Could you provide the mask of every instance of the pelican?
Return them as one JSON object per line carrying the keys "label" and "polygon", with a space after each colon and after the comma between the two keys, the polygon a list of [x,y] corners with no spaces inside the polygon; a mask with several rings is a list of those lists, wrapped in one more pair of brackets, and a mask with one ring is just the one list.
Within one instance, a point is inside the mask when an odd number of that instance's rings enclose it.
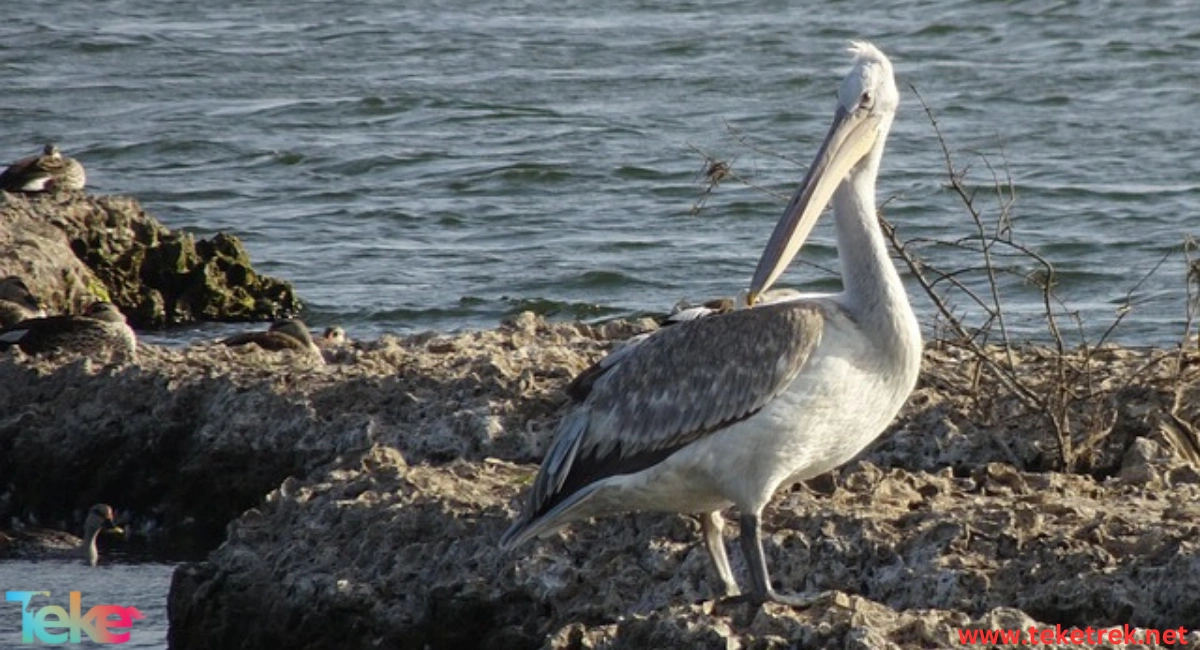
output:
{"label": "pelican", "polygon": [[[805,607],[813,598],[776,592],[770,580],[760,536],[762,510],[778,490],[829,471],[851,460],[886,428],[913,389],[919,370],[922,346],[918,323],[888,252],[876,218],[875,186],[883,149],[899,100],[890,60],[870,43],[852,43],[853,67],[840,86],[833,123],[801,185],[783,213],[761,257],[745,298],[750,308],[701,318],[666,328],[601,360],[572,383],[573,406],[560,422],[533,485],[524,511],[499,542],[506,550],[580,519],[629,511],[657,511],[699,514],[704,542],[727,594],[757,604],[769,601]],[[759,302],[800,249],[825,206],[832,201],[844,290],[835,294],[813,294],[767,303]],[[742,594],[733,576],[724,547],[722,510],[732,506],[739,511],[740,543],[749,573],[749,593]]]}
{"label": "pelican", "polygon": [[0,174],[0,189],[12,192],[42,192],[60,189],[69,190],[82,190],[86,183],[86,173],[83,165],[73,158],[63,155],[55,144],[49,143],[44,146],[42,155],[23,158],[13,163]]}
{"label": "pelican", "polygon": [[97,357],[107,355],[110,360],[114,359],[131,362],[136,360],[136,336],[117,307],[109,302],[95,302],[90,305],[80,317],[70,315],[28,319],[0,329],[0,350],[16,345],[25,353],[33,355],[62,352],[68,352]]}

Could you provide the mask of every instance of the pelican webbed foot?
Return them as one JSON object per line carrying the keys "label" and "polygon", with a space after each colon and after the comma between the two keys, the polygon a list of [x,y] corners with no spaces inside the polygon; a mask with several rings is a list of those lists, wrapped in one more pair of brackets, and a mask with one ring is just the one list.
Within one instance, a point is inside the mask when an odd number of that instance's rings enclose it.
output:
{"label": "pelican webbed foot", "polygon": [[825,592],[815,593],[807,592],[795,594],[787,593],[778,593],[773,590],[761,595],[751,594],[741,594],[731,595],[718,599],[717,603],[721,606],[726,606],[750,604],[757,608],[766,603],[775,603],[798,609],[806,609],[832,599],[831,595]]}

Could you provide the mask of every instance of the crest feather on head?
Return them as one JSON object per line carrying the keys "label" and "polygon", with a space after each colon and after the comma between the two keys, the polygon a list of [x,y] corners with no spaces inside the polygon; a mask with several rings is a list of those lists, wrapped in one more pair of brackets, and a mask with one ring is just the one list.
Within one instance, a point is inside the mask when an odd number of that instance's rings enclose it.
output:
{"label": "crest feather on head", "polygon": [[891,67],[888,58],[875,46],[871,43],[866,41],[851,41],[848,50],[855,57],[855,63],[879,63],[889,68]]}

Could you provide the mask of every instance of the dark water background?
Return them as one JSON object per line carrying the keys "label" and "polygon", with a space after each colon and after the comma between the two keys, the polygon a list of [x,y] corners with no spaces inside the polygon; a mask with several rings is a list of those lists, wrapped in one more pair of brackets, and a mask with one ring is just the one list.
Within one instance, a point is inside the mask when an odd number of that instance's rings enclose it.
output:
{"label": "dark water background", "polygon": [[[1015,184],[1014,231],[1057,265],[1060,295],[1096,339],[1141,277],[1197,228],[1200,188],[1197,136],[1200,119],[1200,6],[1188,0],[1161,3],[920,1],[802,6],[787,2],[353,2],[150,3],[143,0],[66,0],[8,18],[0,28],[0,64],[5,80],[0,154],[16,159],[52,139],[86,162],[95,191],[132,194],[170,226],[206,234],[225,229],[243,237],[260,269],[296,282],[314,327],[341,322],[353,336],[486,327],[527,307],[561,318],[592,318],[665,310],[678,300],[730,295],[745,285],[782,204],[781,198],[732,182],[718,188],[697,217],[690,212],[704,192],[702,151],[732,162],[736,172],[777,193],[790,194],[826,129],[850,38],[869,38],[892,56],[904,95],[885,160],[880,192],[902,236],[951,240],[972,234],[975,226],[950,191],[934,133],[909,85],[915,86],[936,113],[958,163],[969,164],[990,224],[998,215],[982,153]],[[1178,341],[1185,316],[1185,262],[1177,254],[1139,288],[1118,339],[1132,345]],[[1001,284],[1011,324],[1022,338],[1045,336],[1039,294],[1015,276]],[[795,266],[783,283],[815,290],[836,289],[836,277],[816,268]],[[831,227],[825,222],[801,257],[834,269]],[[925,254],[948,269],[978,266],[979,255],[934,248]],[[1019,273],[1033,269],[1029,260],[1001,261]],[[960,310],[978,315],[965,300],[954,300]]]}

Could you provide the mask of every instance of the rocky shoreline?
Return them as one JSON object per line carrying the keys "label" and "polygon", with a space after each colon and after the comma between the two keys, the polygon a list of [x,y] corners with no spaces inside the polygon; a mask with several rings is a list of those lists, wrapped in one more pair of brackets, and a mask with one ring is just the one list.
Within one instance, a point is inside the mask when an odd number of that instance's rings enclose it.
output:
{"label": "rocky shoreline", "polygon": [[[896,424],[859,461],[776,498],[766,519],[768,559],[782,588],[831,592],[827,601],[802,612],[770,605],[758,610],[712,602],[719,584],[699,543],[698,522],[687,516],[631,515],[575,526],[509,556],[495,547],[551,436],[569,379],[622,339],[656,326],[650,321],[593,327],[523,315],[492,331],[384,339],[343,348],[322,368],[288,354],[201,344],[178,350],[143,344],[137,365],[103,366],[84,360],[31,358],[17,353],[0,361],[0,476],[5,476],[0,516],[65,517],[46,494],[76,494],[80,503],[106,499],[133,514],[132,528],[174,543],[216,548],[205,561],[182,565],[175,574],[170,601],[172,648],[339,647],[523,648],[654,647],[952,647],[961,628],[1084,626],[1193,627],[1200,612],[1200,562],[1197,558],[1200,475],[1163,432],[1171,413],[1187,421],[1200,380],[1200,355],[1108,348],[1072,363],[1096,367],[1096,403],[1112,412],[1111,427],[1090,444],[1085,473],[1053,471],[1056,442],[1047,425],[985,374],[977,379],[969,355],[950,347],[929,346],[920,385]],[[1053,377],[1050,350],[1018,350],[1018,366],[1033,376]]]}
{"label": "rocky shoreline", "polygon": [[[134,363],[108,364],[72,356],[30,357],[16,349],[0,355],[0,521],[66,522],[93,502],[114,503],[136,542],[211,553],[176,569],[169,599],[171,648],[616,648],[959,647],[961,630],[1073,627],[1200,628],[1200,448],[1193,428],[1200,419],[1200,352],[1107,348],[1066,352],[1034,347],[976,352],[937,342],[927,345],[919,386],[894,425],[855,462],[778,496],[766,513],[766,553],[781,589],[827,593],[817,605],[801,611],[770,604],[760,609],[713,600],[720,584],[700,544],[698,521],[688,516],[637,514],[576,525],[509,555],[496,547],[551,437],[571,378],[623,340],[658,326],[654,322],[552,323],[526,312],[490,331],[383,338],[328,350],[324,366],[298,354],[206,343],[175,349],[142,343]],[[142,326],[199,318],[265,318],[300,308],[289,286],[254,274],[237,239],[220,234],[208,243],[167,231],[130,199],[63,193],[31,198],[3,195],[0,216],[0,272],[23,275],[54,311],[74,309],[98,297],[113,299]],[[1012,375],[997,372],[979,354],[1007,363]],[[737,574],[745,569],[736,549],[730,556]]]}
{"label": "rocky shoreline", "polygon": [[[1054,444],[1037,416],[1003,400],[998,385],[968,390],[971,364],[956,351],[930,348],[921,385],[895,427],[858,462],[778,498],[768,513],[769,561],[782,585],[831,593],[827,601],[806,611],[713,603],[719,584],[698,541],[698,523],[688,516],[630,515],[573,527],[514,555],[501,554],[496,547],[549,439],[566,380],[615,341],[652,325],[606,332],[524,316],[494,332],[396,341],[416,364],[396,367],[395,381],[449,381],[431,405],[416,392],[409,407],[425,417],[389,421],[363,452],[342,457],[306,477],[290,477],[230,526],[228,539],[208,560],[178,569],[170,596],[172,648],[289,646],[450,648],[841,647],[959,647],[958,630],[1068,626],[1190,627],[1200,609],[1196,516],[1200,511],[1200,475],[1155,428],[1176,391],[1195,391],[1199,357],[1110,349],[1094,355],[1113,391],[1107,396],[1118,418],[1090,465],[1104,477],[1037,470]],[[1046,371],[1045,350],[1029,349],[1019,359],[1030,372]],[[992,426],[979,407],[1007,414]]]}
{"label": "rocky shoreline", "polygon": [[20,276],[51,313],[79,313],[95,299],[116,303],[134,328],[144,329],[197,321],[250,321],[282,318],[299,312],[303,306],[288,283],[256,273],[239,238],[222,232],[209,239],[198,239],[186,232],[169,230],[131,198],[118,196],[95,196],[77,190],[28,195],[0,193],[0,277]]}

